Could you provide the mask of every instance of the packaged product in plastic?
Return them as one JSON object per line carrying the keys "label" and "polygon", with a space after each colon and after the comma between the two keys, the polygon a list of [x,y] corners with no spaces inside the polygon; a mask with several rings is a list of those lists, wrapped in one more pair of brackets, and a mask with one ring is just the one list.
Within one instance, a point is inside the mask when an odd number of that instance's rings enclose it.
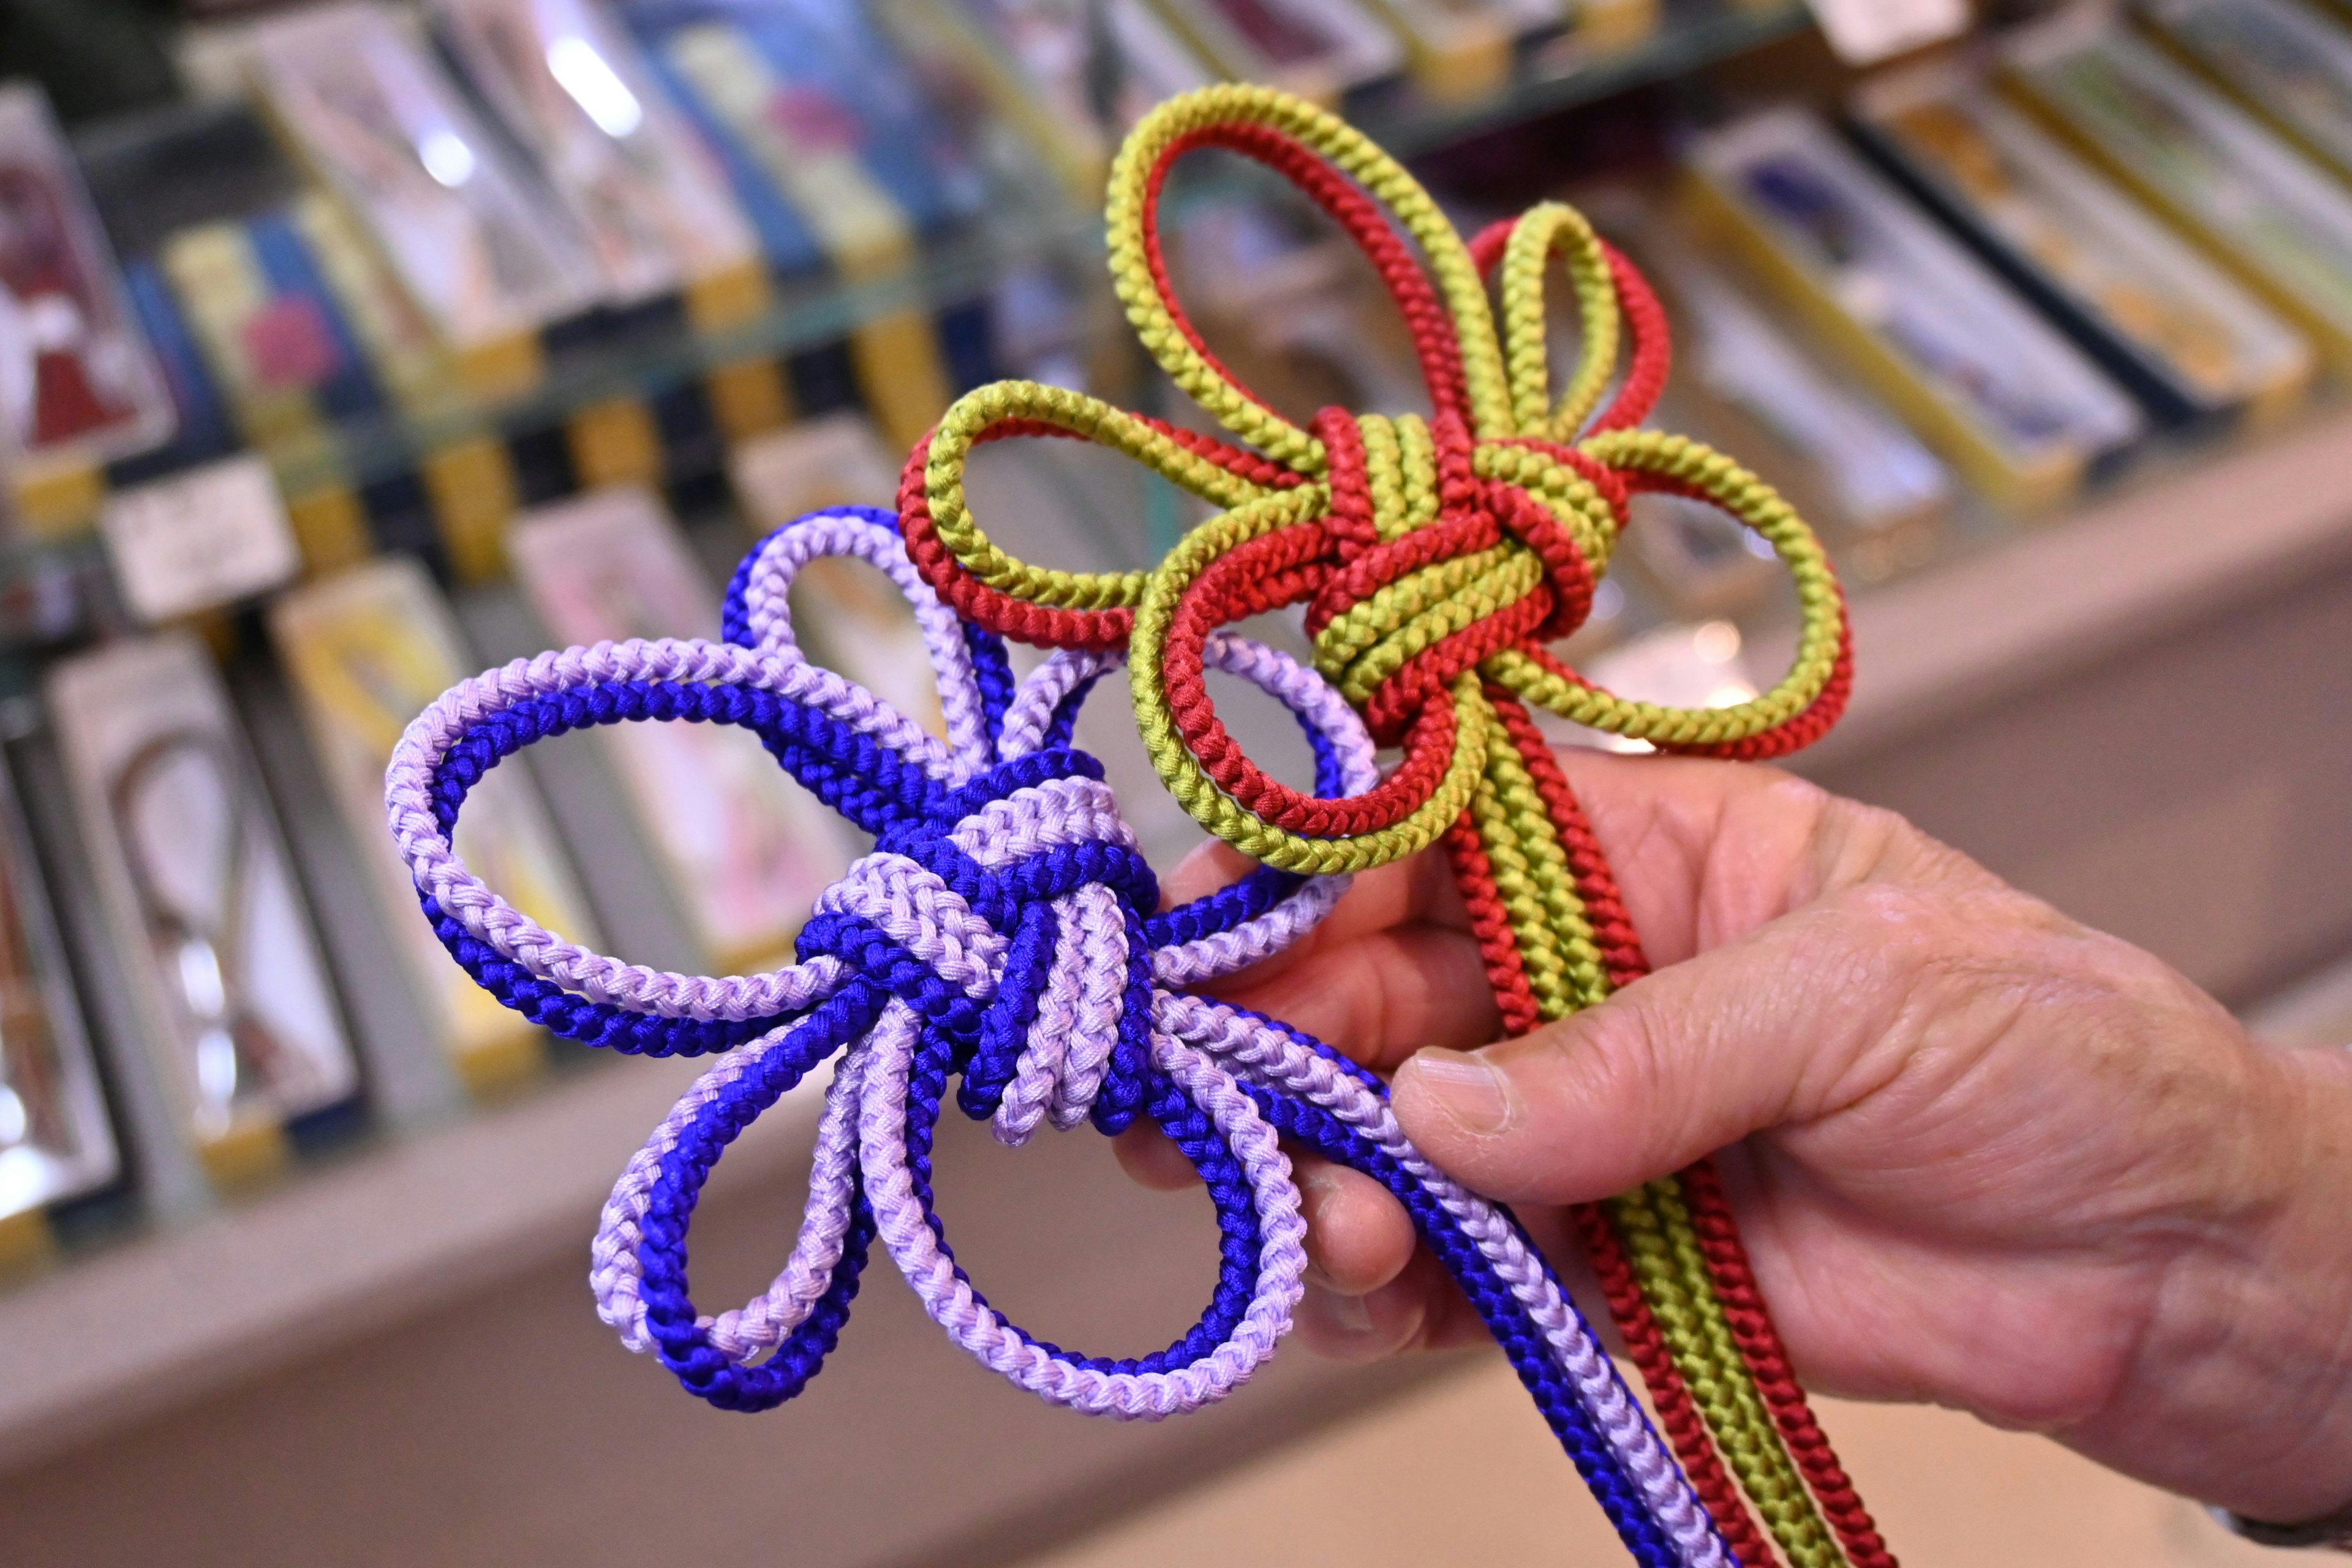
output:
{"label": "packaged product in plastic", "polygon": [[[646,47],[646,57],[716,153],[774,271],[787,275],[825,270],[855,282],[902,270],[919,259],[919,239],[978,218],[988,204],[989,189],[972,151],[935,110],[894,46],[861,6],[835,0],[638,0],[623,13]],[[952,395],[931,319],[910,308],[870,317],[849,335],[856,382],[867,405],[895,438],[912,443]]]}
{"label": "packaged product in plastic", "polygon": [[1353,0],[1154,0],[1175,30],[1228,79],[1276,86],[1328,104],[1349,92],[1397,74],[1406,62],[1403,43],[1370,9]]}
{"label": "packaged product in plastic", "polygon": [[236,1182],[273,1169],[285,1158],[287,1125],[351,1100],[360,1079],[293,865],[222,682],[203,643],[184,633],[113,644],[66,660],[50,670],[45,690],[115,958],[152,1067],[186,1136],[216,1182]]}
{"label": "packaged product in plastic", "polygon": [[2153,45],[2118,28],[2086,30],[2069,18],[2015,38],[2008,54],[2012,84],[2029,107],[2159,211],[2311,337],[2334,369],[2352,372],[2352,191]]}
{"label": "packaged product in plastic", "polygon": [[39,89],[26,82],[0,86],[0,458],[21,485],[68,469],[85,468],[159,445],[173,434],[173,408],[168,389],[128,303],[107,237],[91,207],[79,174]]}
{"label": "packaged product in plastic", "polygon": [[2314,370],[2314,354],[2303,336],[1991,89],[1958,72],[1925,71],[1880,79],[1856,98],[1857,131],[1869,149],[2010,280],[2063,327],[2158,419],[2168,424],[2277,412],[2296,401]]}
{"label": "packaged product in plastic", "polygon": [[2342,174],[2352,177],[2352,19],[2323,13],[2295,0],[2153,0],[2140,13],[2158,36],[2250,108]]}
{"label": "packaged product in plastic", "polygon": [[[945,728],[928,652],[901,594],[862,562],[837,556],[814,560],[803,567],[794,585],[795,621],[812,658],[872,690],[898,710],[943,736]],[[871,423],[861,416],[843,413],[782,431],[740,447],[730,459],[730,474],[737,500],[755,528],[764,532],[812,511],[845,505],[885,506],[896,489],[898,463]]]}
{"label": "packaged product in plastic", "polygon": [[590,246],[609,298],[628,301],[696,287],[720,292],[761,285],[757,242],[713,156],[670,101],[627,33],[592,0],[433,0],[432,13],[474,83],[530,153]]}
{"label": "packaged product in plastic", "polygon": [[584,246],[549,194],[486,127],[425,43],[399,15],[370,0],[340,0],[260,23],[250,35],[250,67],[264,100],[321,179],[355,212],[444,339],[460,353],[487,362],[478,377],[487,384],[537,375],[536,354],[522,347],[541,326],[596,303],[601,285]]}
{"label": "packaged product in plastic", "polygon": [[[854,855],[835,813],[800,789],[749,732],[713,724],[646,723],[601,729],[597,735],[678,905],[711,965],[723,973],[767,966],[784,955],[819,893],[842,873]],[[554,641],[573,646],[639,638],[718,638],[720,600],[676,521],[652,491],[614,486],[528,511],[519,517],[508,541],[519,584]]]}
{"label": "packaged product in plastic", "polygon": [[940,0],[909,7],[901,37],[919,32],[956,60],[955,73],[974,82],[998,115],[1017,128],[1057,170],[1078,198],[1091,202],[1099,194],[1115,140],[1161,100],[1218,80],[1218,73],[1174,31],[1148,0]]}
{"label": "packaged product in plastic", "polygon": [[1675,320],[1677,357],[1691,379],[1671,391],[1674,429],[1688,426],[1741,458],[1792,500],[1831,539],[1841,567],[1870,581],[1924,558],[1953,496],[1953,480],[1945,466],[1886,405],[1828,363],[1759,300],[1743,280],[1698,258],[1695,247],[1653,247],[1641,258]]}
{"label": "packaged product in plastic", "polygon": [[14,788],[0,773],[0,1259],[42,1244],[45,1209],[111,1186],[121,1174],[121,1163],[42,873]]}
{"label": "packaged product in plastic", "polygon": [[[545,1059],[541,1036],[530,1021],[495,1001],[451,962],[419,911],[418,894],[384,827],[383,775],[395,745],[409,721],[450,686],[478,670],[446,601],[420,564],[407,557],[384,557],[307,584],[277,598],[268,610],[269,631],[296,696],[308,738],[376,897],[386,931],[405,963],[435,1037],[469,1089],[484,1091],[536,1070]],[[594,925],[530,771],[509,762],[496,768],[471,795],[456,845],[468,867],[541,925],[571,941],[594,945]]]}
{"label": "packaged product in plastic", "polygon": [[2129,446],[2143,431],[2136,405],[1972,254],[1911,203],[1823,122],[1801,110],[1774,110],[1711,134],[1694,149],[1692,192],[1700,219],[1739,248],[1911,423],[1980,489],[2004,506],[2026,510],[2060,500],[2078,487],[2094,462]]}

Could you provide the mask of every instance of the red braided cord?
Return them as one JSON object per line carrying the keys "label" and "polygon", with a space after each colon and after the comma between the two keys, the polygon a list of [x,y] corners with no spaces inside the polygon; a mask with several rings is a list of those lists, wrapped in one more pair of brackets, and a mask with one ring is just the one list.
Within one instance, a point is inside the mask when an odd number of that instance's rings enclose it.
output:
{"label": "red braided cord", "polygon": [[[1585,434],[1637,426],[1653,410],[1668,379],[1671,363],[1671,335],[1665,312],[1644,276],[1619,251],[1604,240],[1598,242],[1609,266],[1632,348],[1621,386],[1607,406],[1589,423]],[[1482,276],[1490,274],[1501,259],[1519,219],[1512,217],[1493,221],[1470,241],[1469,248],[1474,267]]]}
{"label": "red braided cord", "polygon": [[1601,248],[1609,264],[1622,315],[1633,343],[1624,377],[1615,398],[1590,423],[1590,433],[1638,426],[1654,409],[1665,386],[1671,368],[1671,333],[1664,310],[1645,277],[1615,247],[1601,240]]}
{"label": "red braided cord", "polygon": [[[1745,1568],[1769,1568],[1776,1560],[1746,1501],[1726,1468],[1633,1275],[1613,1226],[1600,1205],[1584,1203],[1570,1211],[1615,1322],[1657,1411],[1660,1424],[1700,1500]],[[1506,910],[1495,882],[1490,859],[1467,813],[1448,832],[1444,840],[1507,1036],[1528,1034],[1543,1022]],[[1554,820],[1583,823],[1551,753],[1523,707],[1507,692],[1489,685],[1486,691],[1549,805],[1554,791],[1547,787],[1547,774],[1570,808]],[[1614,912],[1616,924],[1624,925],[1622,907]]]}
{"label": "red braided cord", "polygon": [[[1215,126],[1184,137],[1164,151],[1148,177],[1141,220],[1148,273],[1171,320],[1213,371],[1253,398],[1210,353],[1170,287],[1158,231],[1158,207],[1168,168],[1187,151],[1214,145],[1255,158],[1294,182],[1341,225],[1370,260],[1407,321],[1435,404],[1442,510],[1428,542],[1397,550],[1378,540],[1354,420],[1330,410],[1315,420],[1330,460],[1328,517],[1255,540],[1212,564],[1178,596],[1163,661],[1171,708],[1190,748],[1214,781],[1256,815],[1292,831],[1345,833],[1380,825],[1399,802],[1425,800],[1452,750],[1453,713],[1443,689],[1463,671],[1514,643],[1544,668],[1582,683],[1540,646],[1580,621],[1591,595],[1591,573],[1555,519],[1530,496],[1475,479],[1462,413],[1466,397],[1454,328],[1418,258],[1371,197],[1301,142],[1262,126]],[[1546,587],[1423,649],[1386,679],[1366,706],[1374,734],[1387,742],[1408,731],[1413,742],[1404,767],[1362,801],[1328,803],[1288,790],[1257,772],[1217,721],[1200,672],[1202,644],[1216,627],[1273,605],[1312,598],[1315,627],[1407,572],[1497,542],[1506,526],[1532,548],[1547,568]],[[1778,1428],[1858,1568],[1892,1568],[1890,1560],[1795,1384],[1758,1293],[1719,1183],[1704,1164],[1685,1175],[1685,1193],[1708,1271]],[[1616,1316],[1695,1488],[1743,1562],[1768,1564],[1772,1554],[1697,1412],[1604,1212],[1589,1205],[1577,1213]],[[1108,647],[1126,639],[1133,619],[1125,608],[1078,611],[1030,605],[980,584],[948,555],[931,521],[922,480],[929,442],[912,458],[899,495],[909,547],[924,574],[961,614],[1010,636],[1064,646]],[[1612,875],[1549,746],[1518,700],[1489,687],[1509,742],[1518,747],[1553,820],[1612,981],[1624,984],[1647,968]],[[1539,1016],[1488,856],[1467,813],[1444,837],[1507,1030],[1522,1034]],[[1621,388],[1591,428],[1631,427],[1646,416],[1664,382],[1672,353],[1663,310],[1638,271],[1603,245],[1631,348]],[[1677,749],[1738,757],[1780,755],[1819,736],[1842,709],[1851,688],[1851,631],[1842,627],[1839,656],[1825,688],[1799,715],[1743,742]],[[1669,479],[1612,470],[1567,447],[1528,440],[1596,485],[1622,524],[1628,487],[1690,493]],[[1301,476],[1210,437],[1168,430],[1186,448],[1262,484],[1298,483]],[[1507,222],[1479,235],[1472,252],[1482,271],[1492,268],[1513,230]],[[1034,421],[1006,421],[978,437],[1045,432]]]}
{"label": "red braided cord", "polygon": [[1491,859],[1467,812],[1447,829],[1444,841],[1479,947],[1486,975],[1500,1008],[1503,1034],[1508,1037],[1531,1033],[1542,1021],[1506,910],[1495,882]]}
{"label": "red braided cord", "polygon": [[[1742,1355],[1791,1455],[1856,1568],[1895,1568],[1891,1555],[1810,1408],[1762,1300],[1718,1173],[1710,1161],[1700,1160],[1679,1173],[1685,1197],[1709,1272]],[[1613,985],[1622,987],[1649,971],[1612,870],[1560,766],[1524,706],[1504,696],[1496,703],[1505,729],[1524,757],[1550,818],[1562,827],[1562,844]],[[1616,1237],[1602,1216],[1601,1228],[1618,1251]]]}
{"label": "red braided cord", "polygon": [[1157,218],[1166,176],[1177,160],[1195,149],[1217,147],[1252,158],[1286,177],[1344,228],[1379,274],[1407,324],[1437,412],[1462,411],[1468,402],[1454,326],[1421,262],[1390,221],[1383,208],[1319,154],[1284,132],[1258,125],[1215,125],[1171,142],[1150,171],[1143,197],[1142,229],[1145,260],[1154,287],[1178,329],[1215,372],[1263,408],[1266,401],[1251,393],[1210,352],[1177,299],[1165,267]]}
{"label": "red braided cord", "polygon": [[1703,1504],[1743,1568],[1771,1568],[1778,1561],[1740,1489],[1727,1470],[1634,1276],[1616,1230],[1601,1205],[1575,1205],[1570,1213],[1618,1329],[1651,1396],[1661,1426]]}
{"label": "red braided cord", "polygon": [[1537,437],[1507,437],[1492,439],[1488,445],[1524,447],[1538,452],[1555,462],[1576,472],[1600,492],[1612,510],[1612,515],[1622,524],[1630,494],[1625,475],[1577,448]]}
{"label": "red braided cord", "polygon": [[[1407,816],[1439,788],[1454,750],[1456,720],[1450,701],[1424,703],[1403,735],[1405,761],[1370,793],[1350,798],[1327,799],[1293,789],[1260,771],[1223,725],[1205,684],[1202,655],[1207,637],[1225,625],[1274,606],[1273,594],[1309,584],[1313,575],[1279,552],[1297,539],[1319,546],[1320,529],[1311,524],[1279,531],[1232,551],[1212,564],[1181,595],[1171,621],[1163,658],[1163,679],[1171,717],[1204,773],[1225,793],[1260,816],[1296,832],[1326,837],[1377,830]],[[1313,591],[1310,586],[1279,602],[1294,602]]]}
{"label": "red braided cord", "polygon": [[1530,595],[1481,618],[1408,658],[1373,691],[1362,710],[1368,730],[1378,743],[1392,744],[1423,708],[1443,705],[1456,676],[1477,666],[1501,648],[1519,644],[1540,624],[1549,608],[1541,595]]}
{"label": "red braided cord", "polygon": [[1895,1568],[1895,1561],[1817,1420],[1792,1370],[1757,1285],[1714,1163],[1702,1161],[1682,1173],[1681,1178],[1701,1247],[1740,1351],[1786,1444],[1855,1568]]}

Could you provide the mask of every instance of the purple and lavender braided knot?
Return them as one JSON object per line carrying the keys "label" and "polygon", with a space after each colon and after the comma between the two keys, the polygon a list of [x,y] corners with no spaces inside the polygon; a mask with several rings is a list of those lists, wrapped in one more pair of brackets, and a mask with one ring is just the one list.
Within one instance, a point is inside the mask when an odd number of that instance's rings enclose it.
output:
{"label": "purple and lavender braided knot", "polygon": [[[1283,1137],[1370,1173],[1396,1192],[1496,1331],[1547,1417],[1643,1563],[1714,1566],[1731,1560],[1683,1478],[1544,1260],[1510,1218],[1425,1163],[1396,1126],[1381,1083],[1326,1047],[1270,1020],[1178,989],[1235,970],[1291,942],[1330,910],[1345,882],[1260,869],[1222,891],[1168,911],[1096,762],[1069,743],[1078,705],[1118,656],[1060,652],[1016,684],[1000,642],[944,609],[908,561],[890,513],[847,508],[803,519],[764,540],[740,568],[728,595],[724,643],[632,640],[521,659],[456,687],[412,722],[386,773],[389,822],[443,943],[495,996],[560,1034],[629,1052],[719,1055],[621,1173],[591,1253],[598,1310],[631,1349],[656,1355],[690,1391],[727,1409],[765,1409],[798,1393],[834,1345],[876,1238],[956,1343],[1021,1387],[1088,1413],[1151,1419],[1222,1398],[1270,1355],[1302,1291],[1304,1224]],[[873,836],[876,847],[821,897],[787,967],[718,979],[654,971],[580,948],[512,908],[466,869],[450,839],[467,793],[492,766],[536,739],[591,725],[652,720],[722,722],[751,729],[793,777]],[[933,1207],[929,1153],[950,1080],[961,1109],[1016,1145],[1045,1125],[1114,1131],[1148,1116],[1188,1153],[1206,1181],[1223,1237],[1216,1292],[1193,1329],[1166,1349],[1139,1358],[1086,1358],[1031,1337],[996,1313],[955,1261]],[[688,1292],[685,1233],[716,1160],[751,1121],[833,1060],[801,1234],[782,1272],[759,1298],[717,1316],[699,1313]],[[945,742],[797,650],[786,595],[799,567],[823,554],[856,555],[887,574],[911,601],[940,680]],[[1259,644],[1231,636],[1211,640],[1206,662],[1261,687],[1297,714],[1316,753],[1318,795],[1358,795],[1379,783],[1372,744],[1348,705],[1311,670]]]}

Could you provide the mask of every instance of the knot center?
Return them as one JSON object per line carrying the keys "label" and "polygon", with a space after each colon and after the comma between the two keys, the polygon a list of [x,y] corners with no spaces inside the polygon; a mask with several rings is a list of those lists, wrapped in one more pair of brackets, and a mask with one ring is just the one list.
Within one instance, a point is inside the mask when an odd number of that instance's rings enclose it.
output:
{"label": "knot center", "polygon": [[1430,700],[1441,700],[1460,676],[1507,646],[1568,635],[1589,612],[1592,584],[1590,566],[1544,498],[1517,483],[1479,477],[1480,450],[1458,416],[1381,417],[1326,410],[1315,426],[1328,454],[1328,519],[1339,562],[1309,608],[1316,668],[1363,711],[1374,739],[1386,745],[1401,741]]}
{"label": "knot center", "polygon": [[1157,906],[1157,884],[1093,759],[1070,748],[1052,748],[1002,765],[942,795],[935,812],[893,827],[822,897],[800,941],[803,958],[826,952],[908,1004],[945,1045],[962,1080],[958,1100],[969,1115],[993,1121],[1000,1140],[1020,1143],[1044,1121],[1069,1128],[1092,1116],[1106,1131],[1123,1127],[1141,1103],[1150,1014],[1150,965],[1142,937],[1142,912]]}

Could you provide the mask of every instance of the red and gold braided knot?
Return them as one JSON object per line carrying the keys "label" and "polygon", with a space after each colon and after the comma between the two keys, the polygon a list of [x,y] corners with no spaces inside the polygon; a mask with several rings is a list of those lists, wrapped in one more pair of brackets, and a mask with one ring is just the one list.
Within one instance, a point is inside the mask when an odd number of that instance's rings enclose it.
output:
{"label": "red and gold braided knot", "polygon": [[[1113,279],[1143,345],[1230,442],[1035,383],[1001,382],[961,397],[908,458],[898,499],[911,557],[940,595],[970,620],[1036,645],[1125,649],[1144,745],[1173,794],[1202,825],[1262,861],[1302,873],[1357,870],[1445,843],[1508,1028],[1518,1033],[1601,1000],[1647,968],[1607,865],[1530,709],[1676,752],[1739,758],[1775,757],[1811,742],[1833,723],[1850,691],[1852,659],[1843,601],[1819,543],[1776,491],[1729,458],[1687,438],[1639,429],[1664,385],[1671,359],[1664,311],[1638,272],[1567,205],[1549,202],[1465,243],[1412,175],[1340,120],[1273,89],[1224,86],[1171,100],[1137,126],[1113,166],[1108,211]],[[1892,1568],[1889,1557],[1790,1376],[1713,1172],[1701,1165],[1581,1215],[1587,1245],[1675,1449],[1742,1563]],[[1170,168],[1188,153],[1213,147],[1255,160],[1290,181],[1343,228],[1370,261],[1409,327],[1431,411],[1387,417],[1326,408],[1303,427],[1282,418],[1215,357],[1174,294],[1160,242],[1158,209]],[[1666,492],[1717,505],[1766,539],[1789,570],[1801,619],[1791,668],[1769,690],[1730,707],[1684,710],[1626,699],[1590,682],[1549,650],[1585,620],[1637,492]],[[989,441],[1038,436],[1081,439],[1122,451],[1218,509],[1148,572],[1053,572],[1005,554],[971,517],[962,477],[972,450]],[[1329,800],[1288,786],[1258,768],[1219,720],[1202,670],[1210,634],[1247,616],[1302,605],[1317,666],[1401,759],[1369,795]],[[1581,336],[1580,361],[1555,398],[1547,353],[1546,277],[1559,266],[1572,289]]]}

